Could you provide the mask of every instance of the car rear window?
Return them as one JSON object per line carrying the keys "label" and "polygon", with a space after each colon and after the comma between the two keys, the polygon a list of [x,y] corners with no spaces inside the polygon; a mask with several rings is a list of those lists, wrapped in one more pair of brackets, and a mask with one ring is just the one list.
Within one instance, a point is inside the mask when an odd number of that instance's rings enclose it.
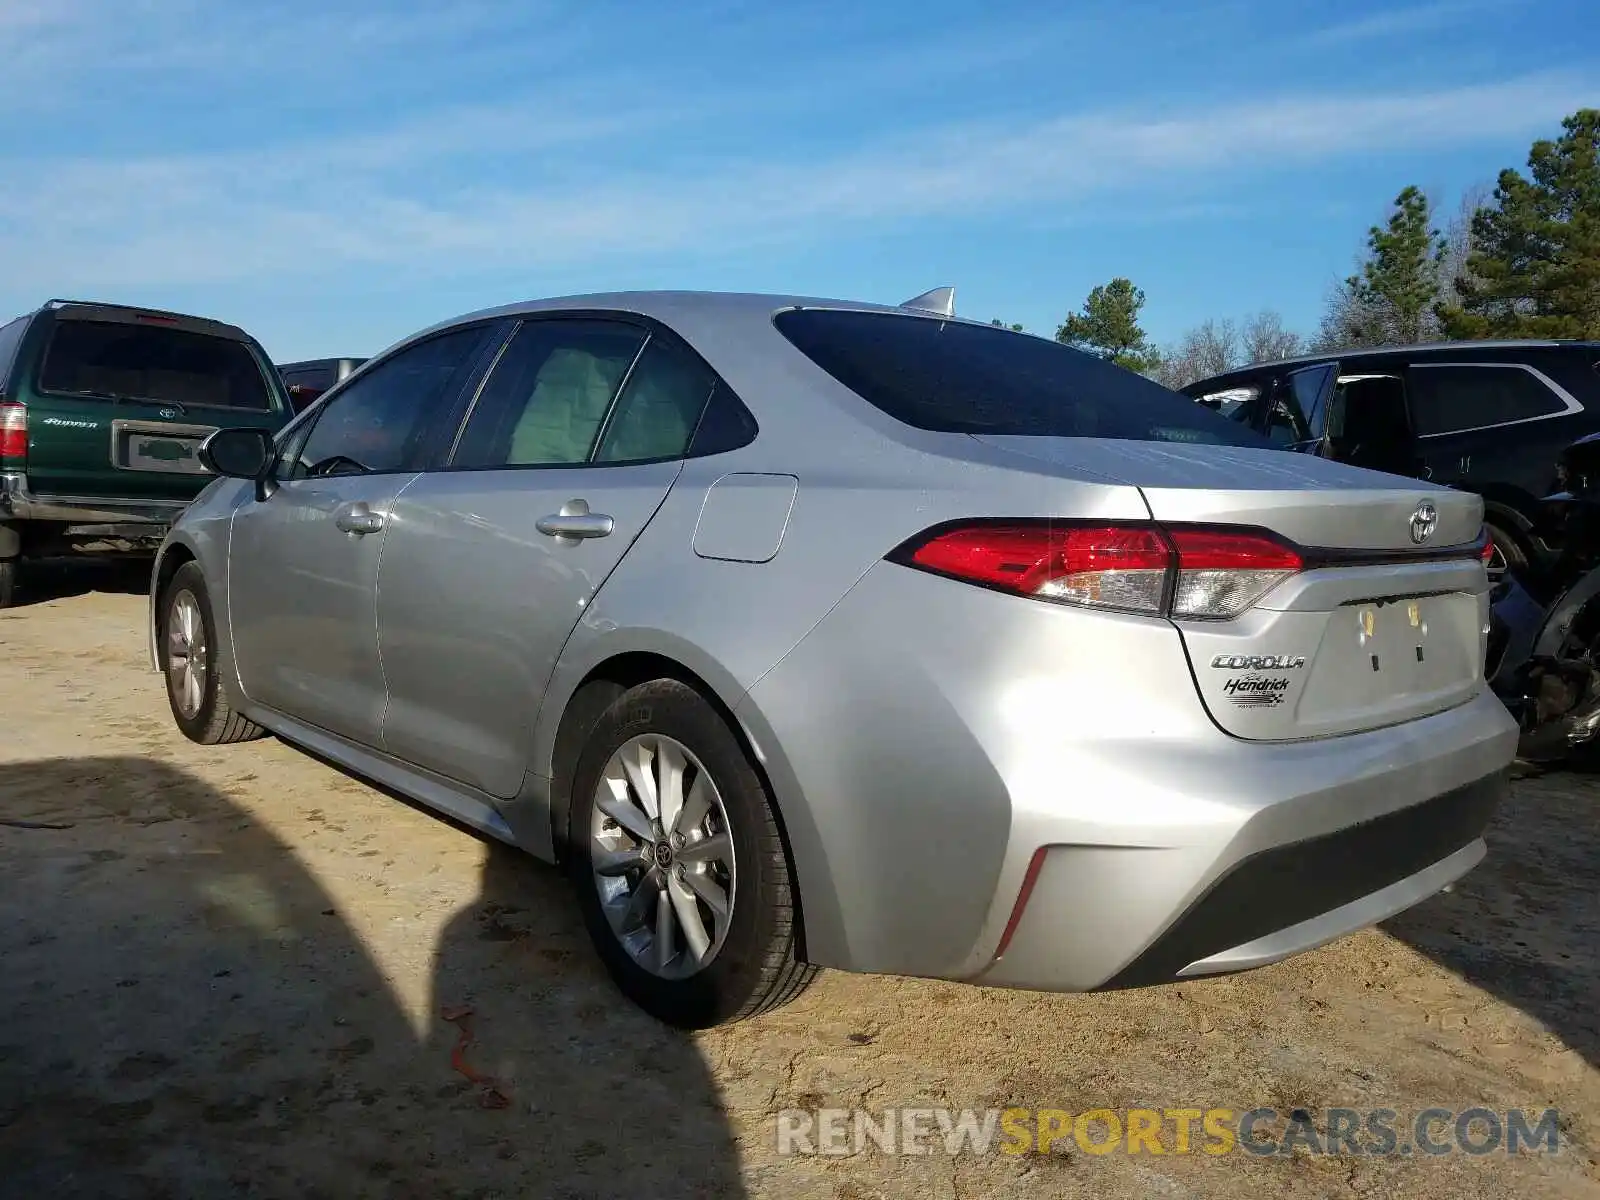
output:
{"label": "car rear window", "polygon": [[139,400],[189,407],[208,407],[271,411],[272,399],[262,372],[247,345],[230,339],[178,329],[89,320],[62,320],[55,325],[39,372],[38,387],[43,391],[56,394]]}
{"label": "car rear window", "polygon": [[782,312],[775,319],[776,328],[812,361],[867,402],[902,423],[924,430],[950,433],[1104,438],[1267,447],[1263,437],[1186,397],[1102,359],[1047,340],[992,327],[891,313],[854,310],[799,309]]}

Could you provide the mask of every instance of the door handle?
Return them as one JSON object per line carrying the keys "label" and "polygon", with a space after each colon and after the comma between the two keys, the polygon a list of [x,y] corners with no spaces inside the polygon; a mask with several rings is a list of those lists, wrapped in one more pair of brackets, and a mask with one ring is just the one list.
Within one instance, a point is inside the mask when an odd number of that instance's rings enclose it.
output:
{"label": "door handle", "polygon": [[337,511],[334,518],[337,528],[344,532],[356,535],[364,535],[381,531],[384,527],[384,518],[381,514],[372,512],[365,503],[357,502],[345,506]]}
{"label": "door handle", "polygon": [[571,500],[564,504],[559,512],[541,517],[535,523],[539,532],[553,537],[577,540],[607,536],[612,533],[615,525],[614,519],[608,515],[591,512],[587,502],[581,498]]}

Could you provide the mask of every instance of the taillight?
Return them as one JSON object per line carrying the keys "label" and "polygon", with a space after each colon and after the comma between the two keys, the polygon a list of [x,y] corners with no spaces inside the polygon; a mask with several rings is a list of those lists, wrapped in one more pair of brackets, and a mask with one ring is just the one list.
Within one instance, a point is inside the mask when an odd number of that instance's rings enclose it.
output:
{"label": "taillight", "polygon": [[939,529],[898,549],[889,557],[906,565],[995,589],[1080,606],[1197,619],[1228,619],[1246,610],[1305,564],[1298,550],[1261,531],[1143,524],[1083,524],[1045,521],[971,522]]}
{"label": "taillight", "polygon": [[14,402],[0,402],[0,460],[22,460],[26,458],[28,437],[27,412],[24,405]]}
{"label": "taillight", "polygon": [[1231,617],[1248,609],[1277,585],[1303,568],[1303,560],[1297,551],[1267,535],[1251,532],[1185,528],[1170,529],[1169,533],[1178,554],[1178,578],[1171,609],[1173,616],[1203,618]]}
{"label": "taillight", "polygon": [[1486,526],[1480,535],[1479,556],[1484,565],[1488,567],[1494,556],[1496,546]]}
{"label": "taillight", "polygon": [[1161,612],[1172,550],[1154,528],[1131,526],[1081,526],[1017,523],[962,526],[936,534],[909,552],[908,563],[938,573],[1000,589],[1087,606],[1151,612]]}

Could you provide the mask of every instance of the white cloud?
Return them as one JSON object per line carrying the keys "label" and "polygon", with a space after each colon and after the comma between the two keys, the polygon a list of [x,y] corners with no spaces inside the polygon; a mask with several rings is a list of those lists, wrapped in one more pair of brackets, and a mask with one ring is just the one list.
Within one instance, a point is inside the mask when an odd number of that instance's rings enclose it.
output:
{"label": "white cloud", "polygon": [[[74,80],[121,78],[122,112],[64,115],[58,145],[25,153],[16,137],[0,171],[29,186],[0,189],[0,299],[318,276],[338,271],[554,271],[712,250],[724,254],[776,240],[819,243],[913,219],[1013,213],[1070,222],[1113,196],[1120,218],[1213,205],[1253,171],[1385,151],[1422,151],[1544,132],[1596,91],[1569,74],[1423,91],[1282,95],[1229,104],[1162,106],[940,122],[917,96],[950,99],[952,77],[1002,71],[1032,54],[1051,62],[1097,23],[1091,12],[1022,26],[993,19],[843,48],[827,64],[801,58],[752,85],[714,79],[688,88],[671,71],[629,76],[605,49],[591,3],[496,4],[488,0],[410,9],[394,18],[338,0],[292,10],[187,0],[0,0],[0,61],[8,61],[8,104],[57,104],[88,95]],[[140,108],[146,88],[187,103],[231,88],[254,99],[282,87],[300,122],[327,115],[327,133],[269,145],[243,131],[212,152],[160,152],[170,135]],[[713,21],[715,0],[692,0],[697,12],[638,10],[632,21],[696,21],[753,44],[801,35],[788,14],[756,8]],[[437,60],[449,63],[442,94],[493,94],[495,103],[419,106],[410,87],[405,117],[382,119],[383,95]],[[1354,21],[1310,35],[1338,39],[1375,36],[1483,0],[1451,0]],[[803,147],[818,86],[859,124],[832,127],[837,152]],[[461,86],[497,54],[528,93],[508,98],[506,85]],[[111,154],[72,150],[73,129],[118,135]],[[282,127],[269,104],[243,116]],[[804,35],[817,43],[839,42],[813,21]],[[36,93],[25,84],[29,74],[56,82]]]}
{"label": "white cloud", "polygon": [[[390,265],[454,271],[555,268],[617,256],[650,256],[711,245],[723,250],[778,239],[820,240],[905,219],[992,214],[1115,194],[1119,204],[1178,204],[1262,169],[1384,151],[1440,148],[1542,131],[1595,94],[1573,77],[1545,77],[1416,93],[1287,96],[1201,111],[1070,115],[1033,121],[934,127],[837,156],[798,161],[772,156],[637,169],[634,114],[604,113],[578,118],[515,108],[463,110],[393,125],[366,135],[224,154],[13,164],[7,173],[32,180],[30,188],[0,191],[0,250],[10,288],[31,292],[184,284]],[[665,138],[672,116],[658,114]]]}
{"label": "white cloud", "polygon": [[1463,21],[1471,15],[1495,4],[1495,0],[1441,0],[1437,2],[1410,7],[1390,8],[1313,30],[1299,40],[1302,45],[1320,47],[1400,37],[1432,30]]}

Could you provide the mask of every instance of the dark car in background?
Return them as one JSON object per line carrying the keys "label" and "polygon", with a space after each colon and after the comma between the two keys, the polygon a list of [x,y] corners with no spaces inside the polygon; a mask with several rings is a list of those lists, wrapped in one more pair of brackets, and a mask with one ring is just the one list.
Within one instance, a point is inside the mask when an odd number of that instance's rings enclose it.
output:
{"label": "dark car in background", "polygon": [[1277,445],[1365,467],[1441,483],[1481,494],[1494,547],[1491,573],[1547,567],[1558,548],[1558,535],[1541,523],[1541,498],[1556,490],[1555,465],[1564,446],[1600,430],[1600,342],[1478,341],[1337,352],[1251,365],[1187,385],[1181,391],[1268,436]]}
{"label": "dark car in background", "polygon": [[244,425],[275,432],[293,415],[282,385],[261,345],[242,329],[206,318],[112,304],[51,300],[36,310],[0,326],[0,608],[12,603],[22,561],[91,551],[153,552],[178,514],[212,478],[196,456],[201,441],[220,426]]}
{"label": "dark car in background", "polygon": [[367,359],[358,357],[307,360],[277,365],[277,369],[284,383],[295,412],[302,411],[325,392],[354,372]]}

